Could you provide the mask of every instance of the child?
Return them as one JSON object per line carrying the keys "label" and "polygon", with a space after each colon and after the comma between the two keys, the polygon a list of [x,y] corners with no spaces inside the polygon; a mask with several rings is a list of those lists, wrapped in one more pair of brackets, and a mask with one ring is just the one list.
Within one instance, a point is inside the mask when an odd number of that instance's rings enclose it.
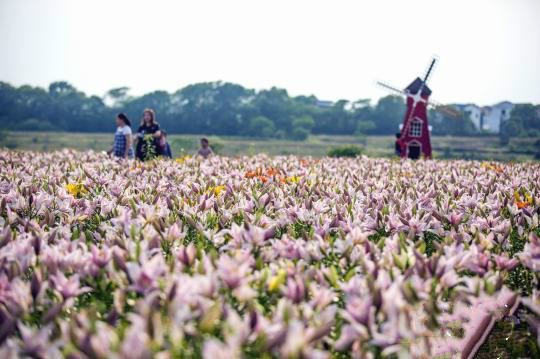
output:
{"label": "child", "polygon": [[109,152],[109,154],[112,153],[117,157],[122,158],[133,158],[132,137],[131,124],[128,118],[124,113],[119,113],[116,118],[117,129],[115,135],[113,148]]}
{"label": "child", "polygon": [[202,157],[205,159],[209,157],[209,156],[213,154],[213,152],[209,145],[209,141],[205,138],[202,138],[200,141],[201,148],[198,151],[197,155]]}
{"label": "child", "polygon": [[165,157],[172,158],[172,155],[170,145],[167,140],[167,134],[163,129],[161,132],[161,136],[159,139],[159,153],[160,155]]}

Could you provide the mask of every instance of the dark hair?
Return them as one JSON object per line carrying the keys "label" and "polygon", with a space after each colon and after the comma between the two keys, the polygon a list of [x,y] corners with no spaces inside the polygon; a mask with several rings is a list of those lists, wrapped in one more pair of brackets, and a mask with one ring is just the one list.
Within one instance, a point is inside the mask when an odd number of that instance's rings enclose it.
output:
{"label": "dark hair", "polygon": [[161,130],[162,137],[163,136],[167,136],[168,135],[166,131],[165,130]]}
{"label": "dark hair", "polygon": [[124,113],[119,113],[117,116],[117,118],[121,119],[127,126],[131,127],[131,123],[126,114]]}
{"label": "dark hair", "polygon": [[401,133],[397,133],[395,134],[396,138],[400,139],[399,138],[401,137]]}
{"label": "dark hair", "polygon": [[200,138],[202,139],[200,141],[205,143],[209,143],[208,139],[204,138]]}

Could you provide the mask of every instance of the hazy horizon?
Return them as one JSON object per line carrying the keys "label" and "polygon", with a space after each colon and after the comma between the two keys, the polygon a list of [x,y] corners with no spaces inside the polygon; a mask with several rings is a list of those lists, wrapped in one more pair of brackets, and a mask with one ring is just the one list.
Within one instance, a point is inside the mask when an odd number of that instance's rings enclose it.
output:
{"label": "hazy horizon", "polygon": [[532,0],[427,1],[417,0],[406,2],[391,0],[355,3],[344,1],[285,1],[261,2],[234,0],[226,2],[203,0],[195,3],[179,1],[95,1],[91,3],[65,0],[0,0],[0,42],[3,52],[0,62],[0,80],[19,86],[24,84],[46,87],[51,81],[66,80],[89,95],[103,95],[110,88],[128,86],[134,96],[157,90],[174,91],[192,83],[214,81],[232,82],[257,90],[277,87],[286,89],[291,95],[314,95],[323,100],[371,98],[375,100],[389,93],[375,86],[375,81],[382,80],[402,89],[417,76],[422,76],[433,54],[440,58],[429,84],[435,100],[446,103],[473,103],[489,105],[505,100],[516,102],[540,102],[540,1]]}

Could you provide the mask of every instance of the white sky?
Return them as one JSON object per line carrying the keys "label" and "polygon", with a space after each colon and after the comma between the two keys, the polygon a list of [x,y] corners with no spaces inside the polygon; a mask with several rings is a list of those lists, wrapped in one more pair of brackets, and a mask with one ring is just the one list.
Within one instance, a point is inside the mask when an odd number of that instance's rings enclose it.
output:
{"label": "white sky", "polygon": [[112,87],[129,86],[135,96],[158,89],[173,91],[195,82],[223,80],[238,83],[246,87],[260,89],[276,86],[287,89],[291,95],[312,94],[324,100],[371,98],[375,99],[388,93],[374,85],[376,80],[383,80],[402,88],[425,70],[432,55],[437,55],[440,61],[430,81],[434,99],[443,102],[474,102],[483,105],[505,100],[516,102],[540,102],[540,0],[330,0],[326,1],[308,0],[198,0],[186,1],[86,0],[0,0],[0,79],[16,85],[27,84],[45,86],[56,80],[66,80],[87,93],[101,95]]}

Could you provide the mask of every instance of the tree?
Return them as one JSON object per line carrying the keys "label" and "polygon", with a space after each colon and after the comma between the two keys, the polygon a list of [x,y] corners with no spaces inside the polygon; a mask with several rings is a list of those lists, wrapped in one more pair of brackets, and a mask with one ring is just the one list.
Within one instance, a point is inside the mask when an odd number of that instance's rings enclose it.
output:
{"label": "tree", "polygon": [[302,141],[306,140],[309,136],[310,132],[306,129],[301,127],[297,127],[295,128],[294,128],[291,134],[291,138],[294,140]]}
{"label": "tree", "polygon": [[505,122],[504,126],[503,127],[503,132],[509,137],[515,137],[519,135],[522,131],[522,127],[521,127],[519,122],[510,120],[510,121]]}
{"label": "tree", "polygon": [[429,113],[429,118],[433,128],[433,135],[469,136],[479,133],[470,117],[470,113],[466,112],[460,112],[454,117],[448,116],[441,112],[430,110]]}
{"label": "tree", "polygon": [[403,98],[401,96],[389,95],[380,99],[372,112],[370,117],[377,127],[372,132],[373,134],[386,135],[394,134],[399,130],[399,125],[403,122],[403,118],[406,108]]}
{"label": "tree", "polygon": [[111,102],[112,107],[117,108],[121,107],[125,104],[130,100],[129,93],[130,88],[128,87],[120,87],[109,90],[105,95],[103,99],[108,100]]}
{"label": "tree", "polygon": [[74,86],[65,81],[57,81],[59,82],[54,82],[49,85],[49,94],[53,97],[60,97],[74,94],[78,93]]}
{"label": "tree", "polygon": [[[356,134],[360,136],[373,135],[392,135],[397,132],[406,108],[403,98],[396,96],[385,96],[371,106],[369,98],[355,101],[340,100],[334,103],[323,103],[313,95],[290,97],[286,90],[274,87],[270,89],[257,91],[232,83],[218,81],[193,84],[171,93],[164,91],[155,91],[139,96],[129,96],[129,87],[120,87],[109,90],[103,97],[88,96],[66,81],[52,82],[47,89],[29,86],[16,87],[0,81],[0,127],[7,130],[28,129],[87,132],[114,132],[115,117],[118,112],[126,112],[136,130],[144,108],[154,108],[160,126],[168,132],[225,136],[238,135],[279,138],[306,139],[310,133],[335,135]],[[540,130],[540,121],[537,108],[530,104],[515,105],[510,119],[501,124],[502,132],[517,136],[526,135],[537,135]],[[435,135],[473,135],[477,132],[467,114],[462,114],[456,118],[448,118],[433,111],[429,116]]]}
{"label": "tree", "polygon": [[304,116],[294,118],[293,122],[292,123],[293,128],[303,128],[311,132],[315,124],[313,119],[311,116],[307,115],[302,115]]}
{"label": "tree", "polygon": [[269,138],[274,136],[275,132],[274,122],[263,116],[258,116],[251,119],[250,122],[247,133],[246,134],[250,136],[255,137]]}
{"label": "tree", "polygon": [[499,135],[502,144],[508,144],[511,137],[521,136],[534,137],[538,136],[540,129],[540,112],[537,106],[530,104],[516,104],[512,109],[509,119],[501,123]]}
{"label": "tree", "polygon": [[512,109],[509,120],[510,123],[514,123],[519,129],[519,135],[524,136],[529,136],[533,129],[540,130],[540,117],[537,109],[534,105],[530,104],[516,104]]}

